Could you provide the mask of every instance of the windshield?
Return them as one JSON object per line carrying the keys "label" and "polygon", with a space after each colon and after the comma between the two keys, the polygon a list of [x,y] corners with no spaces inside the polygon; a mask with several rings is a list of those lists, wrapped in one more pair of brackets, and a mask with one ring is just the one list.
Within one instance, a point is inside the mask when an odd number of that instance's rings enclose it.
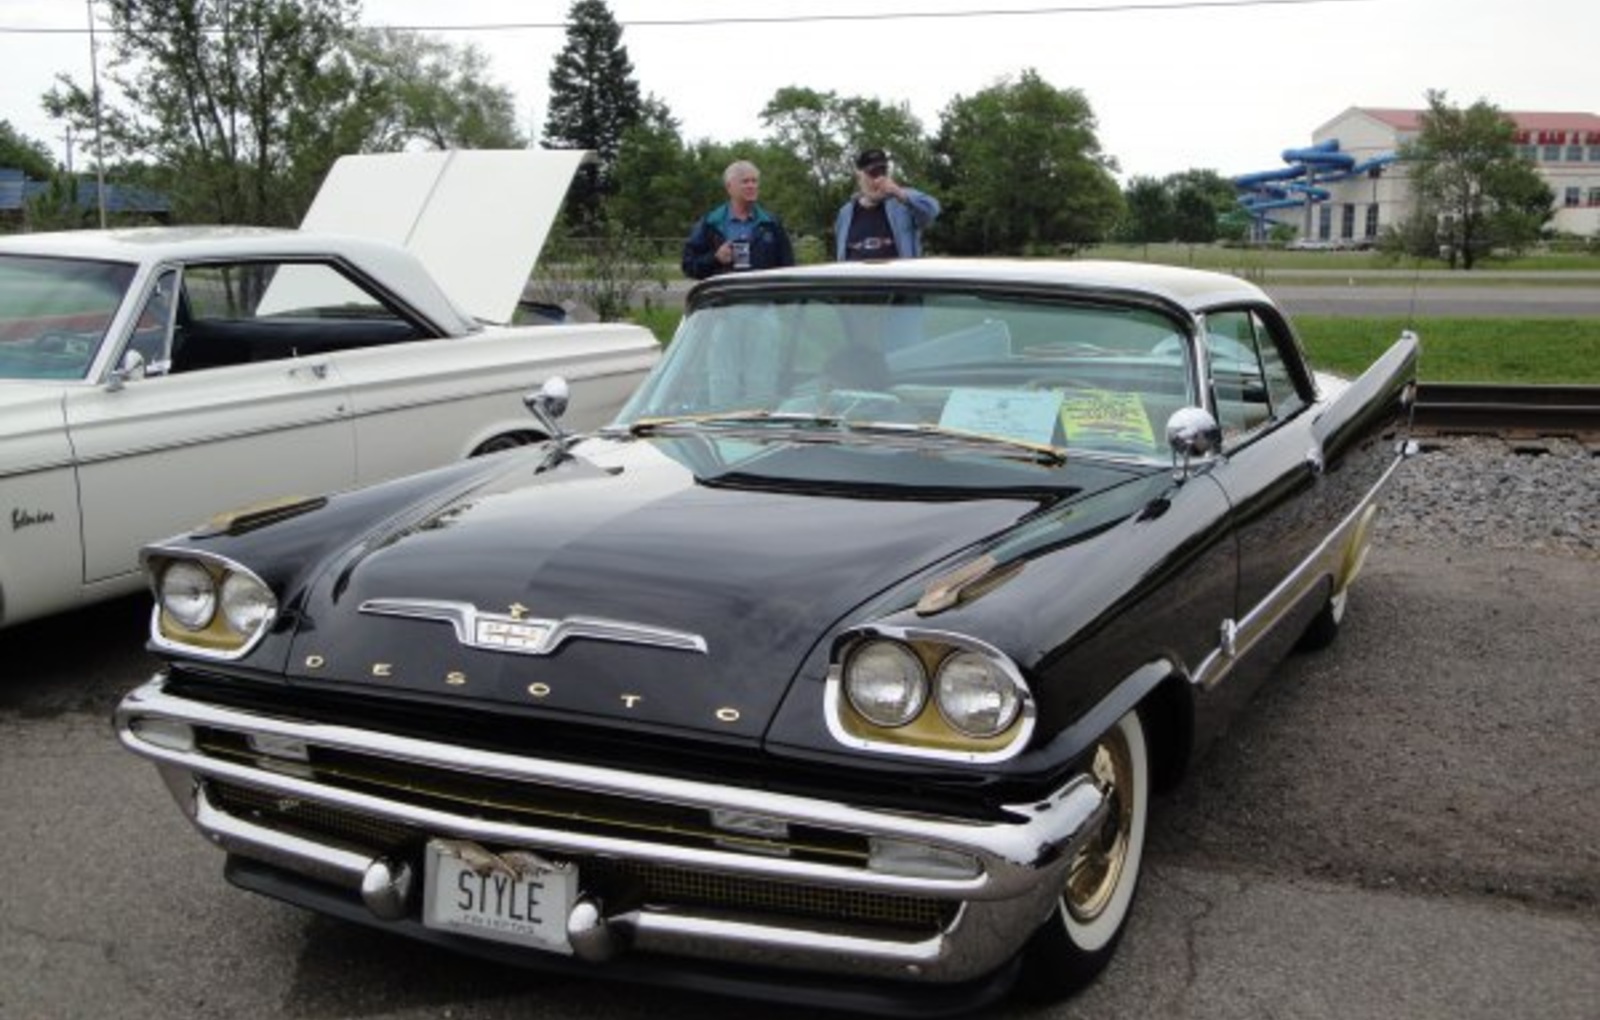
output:
{"label": "windshield", "polygon": [[954,437],[987,440],[1062,454],[1085,452],[1143,459],[1170,459],[1162,436],[1169,413],[1194,401],[1187,341],[1178,322],[1149,309],[970,293],[806,292],[736,300],[700,308],[687,315],[662,362],[623,411],[617,425],[634,429],[751,426],[774,428],[827,424],[840,436],[868,434],[947,441]]}
{"label": "windshield", "polygon": [[81,379],[88,370],[136,271],[133,265],[92,261],[0,255],[0,379]]}

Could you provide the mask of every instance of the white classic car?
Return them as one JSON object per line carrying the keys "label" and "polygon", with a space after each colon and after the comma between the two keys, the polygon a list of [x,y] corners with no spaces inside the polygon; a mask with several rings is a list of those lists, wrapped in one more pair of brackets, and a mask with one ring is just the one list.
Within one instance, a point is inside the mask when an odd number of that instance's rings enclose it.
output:
{"label": "white classic car", "polygon": [[92,231],[0,237],[0,627],[135,589],[143,583],[137,556],[140,545],[239,506],[341,490],[544,437],[524,405],[523,396],[557,374],[571,383],[569,418],[581,429],[609,421],[659,355],[651,333],[633,325],[509,325],[552,219],[584,153],[519,151],[433,153],[348,157],[336,165],[300,230],[212,227]]}

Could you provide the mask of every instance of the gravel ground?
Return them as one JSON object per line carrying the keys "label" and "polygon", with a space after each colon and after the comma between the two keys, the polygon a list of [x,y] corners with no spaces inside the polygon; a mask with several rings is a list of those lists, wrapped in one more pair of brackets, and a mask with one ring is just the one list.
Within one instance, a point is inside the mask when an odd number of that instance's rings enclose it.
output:
{"label": "gravel ground", "polygon": [[1501,549],[1527,549],[1600,560],[1600,449],[1571,439],[1507,440],[1475,437],[1422,439],[1422,453],[1402,465],[1386,490],[1377,533],[1384,544],[1408,546],[1449,545]]}

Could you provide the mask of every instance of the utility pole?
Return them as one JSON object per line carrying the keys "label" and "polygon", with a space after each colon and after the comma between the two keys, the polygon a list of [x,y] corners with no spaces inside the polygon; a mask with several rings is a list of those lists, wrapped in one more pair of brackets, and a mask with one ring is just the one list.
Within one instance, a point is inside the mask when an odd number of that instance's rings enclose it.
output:
{"label": "utility pole", "polygon": [[97,192],[99,223],[100,229],[105,229],[107,225],[106,192],[101,125],[101,94],[98,75],[97,44],[95,32],[93,0],[86,0],[88,20],[91,63],[92,99],[95,139],[94,138],[97,181]]}

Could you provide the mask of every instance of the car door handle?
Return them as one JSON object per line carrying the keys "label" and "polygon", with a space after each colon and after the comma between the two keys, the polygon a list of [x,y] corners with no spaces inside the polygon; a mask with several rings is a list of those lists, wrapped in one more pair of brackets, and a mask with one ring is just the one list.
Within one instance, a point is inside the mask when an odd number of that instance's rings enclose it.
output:
{"label": "car door handle", "polygon": [[309,376],[318,380],[325,380],[328,375],[328,365],[326,361],[306,361],[295,363],[289,370],[290,377],[300,377]]}

